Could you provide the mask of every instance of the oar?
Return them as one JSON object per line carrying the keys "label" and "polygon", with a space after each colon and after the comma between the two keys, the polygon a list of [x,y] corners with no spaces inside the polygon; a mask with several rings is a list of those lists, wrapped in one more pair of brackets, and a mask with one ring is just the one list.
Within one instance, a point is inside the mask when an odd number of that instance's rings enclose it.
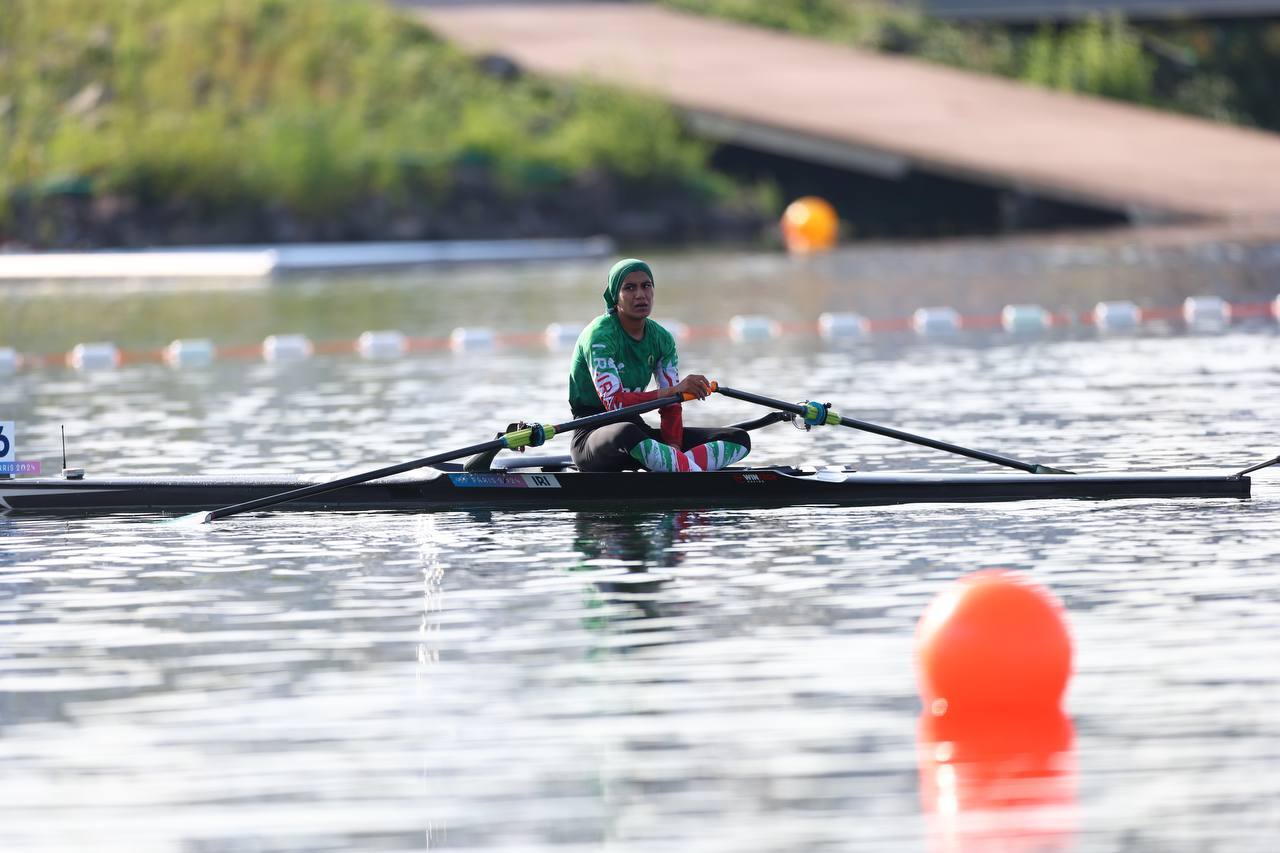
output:
{"label": "oar", "polygon": [[1237,479],[1253,472],[1274,465],[1280,464],[1280,456],[1277,456],[1276,458],[1257,464],[1245,469],[1234,475]]}
{"label": "oar", "polygon": [[175,519],[174,523],[206,523],[248,511],[272,506],[295,500],[319,495],[349,486],[379,479],[412,470],[475,455],[497,449],[515,449],[527,446],[538,446],[558,434],[571,432],[578,429],[595,427],[619,421],[672,404],[694,399],[692,394],[676,394],[658,399],[558,424],[538,424],[504,434],[495,439],[466,447],[331,481],[300,488],[208,511],[195,513]]}
{"label": "oar", "polygon": [[1037,474],[1072,474],[1073,472],[1038,464],[1025,462],[1001,455],[968,448],[851,418],[841,416],[822,405],[815,403],[795,404],[719,385],[715,390],[720,394],[770,408],[791,412],[804,418],[807,424],[841,425],[940,450]]}

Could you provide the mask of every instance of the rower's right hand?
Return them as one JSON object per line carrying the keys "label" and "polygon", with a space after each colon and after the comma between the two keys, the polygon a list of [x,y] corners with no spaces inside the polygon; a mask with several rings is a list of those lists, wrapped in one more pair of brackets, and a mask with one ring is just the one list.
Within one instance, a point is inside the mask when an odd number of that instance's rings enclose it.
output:
{"label": "rower's right hand", "polygon": [[672,390],[676,393],[687,394],[696,399],[704,399],[713,391],[712,383],[705,376],[698,374],[690,374],[681,380]]}

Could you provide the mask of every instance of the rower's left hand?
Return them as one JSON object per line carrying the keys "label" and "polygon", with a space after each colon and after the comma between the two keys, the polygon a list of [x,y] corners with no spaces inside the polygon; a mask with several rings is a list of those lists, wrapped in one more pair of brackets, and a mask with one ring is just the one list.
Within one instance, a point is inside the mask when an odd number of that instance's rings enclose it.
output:
{"label": "rower's left hand", "polygon": [[677,393],[690,395],[696,399],[705,399],[713,390],[711,381],[701,374],[690,374],[680,381],[672,390]]}

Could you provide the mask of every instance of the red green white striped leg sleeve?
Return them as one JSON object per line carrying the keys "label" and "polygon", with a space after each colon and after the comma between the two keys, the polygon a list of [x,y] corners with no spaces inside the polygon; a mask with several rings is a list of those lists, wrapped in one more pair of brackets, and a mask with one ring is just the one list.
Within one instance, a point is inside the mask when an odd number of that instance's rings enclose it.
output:
{"label": "red green white striped leg sleeve", "polygon": [[692,471],[715,471],[737,462],[747,455],[747,449],[737,443],[720,440],[705,443],[683,452],[670,445],[650,439],[644,439],[631,449],[630,454],[647,470],[661,472]]}

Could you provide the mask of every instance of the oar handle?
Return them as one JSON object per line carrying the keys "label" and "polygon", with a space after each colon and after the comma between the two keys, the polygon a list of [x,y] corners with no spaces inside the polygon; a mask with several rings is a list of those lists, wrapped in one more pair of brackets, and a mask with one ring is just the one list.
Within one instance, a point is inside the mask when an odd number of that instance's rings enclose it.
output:
{"label": "oar handle", "polygon": [[[682,400],[686,402],[698,399],[695,395],[686,392],[682,394]],[[715,393],[718,389],[718,383],[714,381],[709,381],[709,393]]]}

